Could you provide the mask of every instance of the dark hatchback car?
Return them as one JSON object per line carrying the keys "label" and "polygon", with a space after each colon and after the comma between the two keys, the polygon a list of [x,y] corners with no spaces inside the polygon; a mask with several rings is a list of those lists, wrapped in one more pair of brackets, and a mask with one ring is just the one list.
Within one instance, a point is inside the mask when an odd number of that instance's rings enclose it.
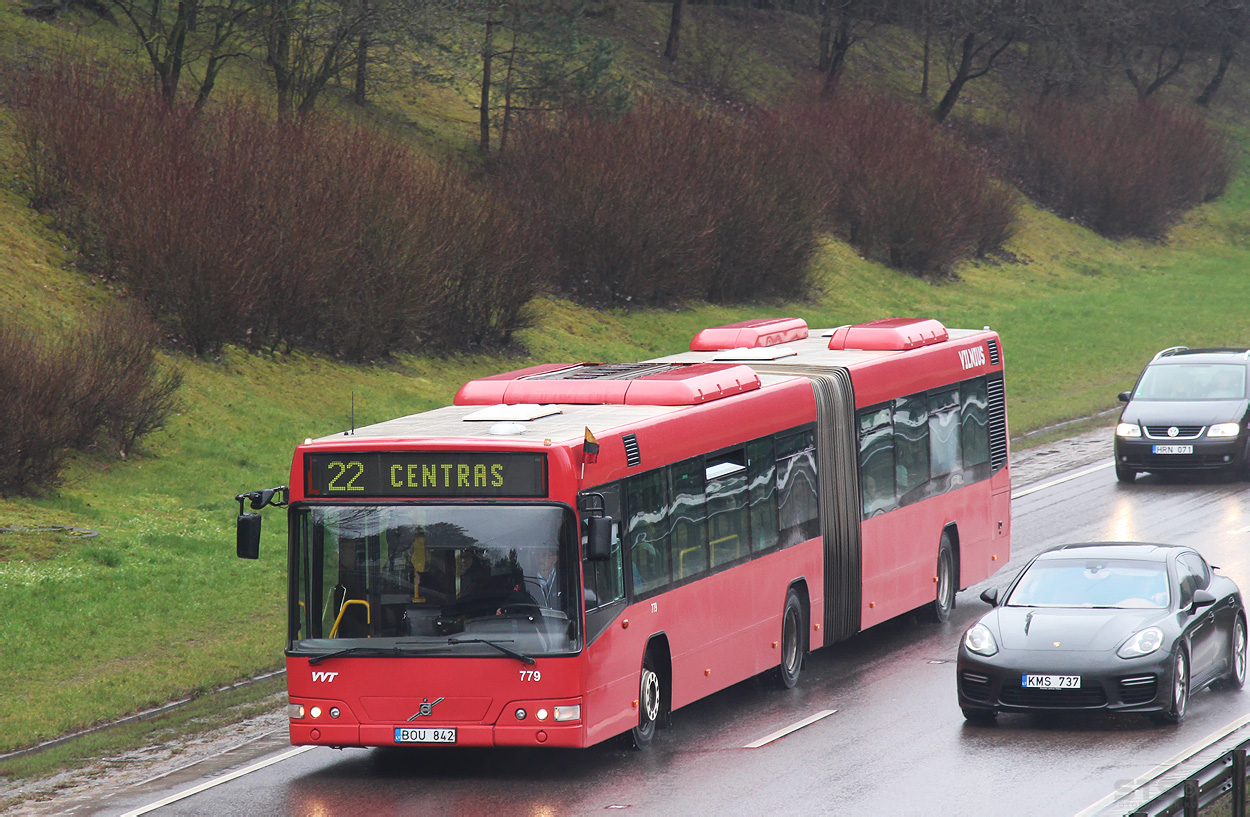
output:
{"label": "dark hatchback car", "polygon": [[1250,476],[1250,353],[1243,349],[1191,349],[1176,347],[1160,351],[1143,370],[1132,391],[1118,395],[1126,404],[1116,428],[1114,447],[1116,475],[1121,482],[1133,482],[1139,472],[1165,473],[1186,470],[1222,470],[1234,475]]}
{"label": "dark hatchback car", "polygon": [[1000,595],[995,588],[981,594],[994,608],[965,632],[958,651],[957,670],[958,701],[967,720],[990,721],[999,712],[1107,710],[1147,713],[1160,724],[1181,722],[1191,693],[1218,682],[1238,690],[1244,685],[1247,664],[1245,611],[1239,589],[1232,579],[1216,574],[1196,550],[1181,546],[1138,543],[1089,543],[1058,546],[1036,555]]}

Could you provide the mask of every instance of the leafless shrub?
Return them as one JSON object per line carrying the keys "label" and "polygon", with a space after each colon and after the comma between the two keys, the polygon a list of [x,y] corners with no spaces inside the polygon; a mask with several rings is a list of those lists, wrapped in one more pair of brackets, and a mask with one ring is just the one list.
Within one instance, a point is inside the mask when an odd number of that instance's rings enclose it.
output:
{"label": "leafless shrub", "polygon": [[506,344],[525,321],[524,307],[540,285],[530,241],[500,201],[491,200],[455,167],[418,158],[401,145],[366,129],[315,118],[279,123],[248,104],[227,104],[210,116],[187,106],[170,106],[146,90],[128,91],[110,78],[61,65],[31,73],[39,90],[23,95],[21,124],[34,176],[43,178],[44,200],[64,200],[65,223],[93,253],[96,270],[119,277],[179,341],[201,356],[232,342],[255,348],[304,348],[362,361],[408,350]]}
{"label": "leafless shrub", "polygon": [[985,166],[955,143],[947,139],[929,117],[897,99],[844,88],[831,99],[808,98],[788,105],[782,113],[782,122],[804,154],[813,182],[820,187],[825,224],[870,258],[902,270],[930,277],[948,276],[958,261],[997,250],[1009,236],[1016,215],[1011,192],[996,183]]}
{"label": "leafless shrub", "polygon": [[0,325],[0,393],[5,394],[0,410],[0,494],[32,492],[58,485],[67,455],[74,450],[84,450],[104,441],[124,453],[144,436],[161,427],[175,409],[181,374],[161,367],[156,358],[157,333],[149,320],[136,308],[122,304],[109,307],[87,322],[86,328],[63,339],[43,339],[12,324]]}
{"label": "leafless shrub", "polygon": [[1207,124],[1198,113],[1150,102],[1081,102],[1051,99],[1038,105],[1022,116],[1014,132],[1014,169],[1025,192],[1061,216],[1072,219],[1108,237],[1158,237],[1184,210],[1221,195],[1232,175],[1234,161],[1227,141]]}
{"label": "leafless shrub", "polygon": [[667,305],[693,299],[728,301],[757,297],[795,297],[803,294],[807,283],[806,267],[814,248],[814,219],[790,155],[776,152],[766,138],[772,133],[746,119],[682,105],[645,102],[618,121],[579,115],[554,123],[528,123],[497,168],[496,183],[525,212],[533,214],[547,238],[554,287],[576,299],[598,305]]}

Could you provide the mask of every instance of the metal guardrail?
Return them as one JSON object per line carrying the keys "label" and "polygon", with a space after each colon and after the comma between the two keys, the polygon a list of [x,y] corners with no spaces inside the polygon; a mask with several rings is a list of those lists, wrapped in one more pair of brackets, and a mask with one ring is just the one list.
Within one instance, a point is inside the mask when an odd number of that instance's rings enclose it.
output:
{"label": "metal guardrail", "polygon": [[1129,817],[1171,817],[1178,814],[1187,817],[1198,817],[1201,811],[1231,793],[1231,817],[1246,817],[1247,789],[1247,752],[1250,748],[1250,740],[1245,740],[1236,747],[1131,812]]}

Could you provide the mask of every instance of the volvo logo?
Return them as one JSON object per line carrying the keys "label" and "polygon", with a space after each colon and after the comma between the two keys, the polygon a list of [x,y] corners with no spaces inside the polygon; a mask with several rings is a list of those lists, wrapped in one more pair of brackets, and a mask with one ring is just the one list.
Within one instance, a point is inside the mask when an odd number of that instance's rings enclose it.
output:
{"label": "volvo logo", "polygon": [[408,718],[408,721],[413,721],[420,717],[431,716],[433,707],[444,700],[444,696],[439,698],[431,702],[427,699],[423,699],[418,712]]}
{"label": "volvo logo", "polygon": [[1179,430],[1177,426],[1173,426],[1168,429],[1167,433],[1169,437],[1175,437],[1179,435]]}

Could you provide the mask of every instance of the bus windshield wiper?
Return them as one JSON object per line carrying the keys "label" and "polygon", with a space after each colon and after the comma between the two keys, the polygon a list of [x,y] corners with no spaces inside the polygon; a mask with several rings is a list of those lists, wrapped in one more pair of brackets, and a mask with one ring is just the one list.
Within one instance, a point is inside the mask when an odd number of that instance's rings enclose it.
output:
{"label": "bus windshield wiper", "polygon": [[453,645],[472,643],[476,643],[485,644],[494,648],[529,665],[534,665],[536,662],[534,658],[504,645],[502,643],[486,639],[478,638],[471,638],[459,639],[449,638],[447,643]]}
{"label": "bus windshield wiper", "polygon": [[409,654],[409,647],[417,645],[410,645],[406,646],[393,646],[389,647],[377,646],[354,646],[327,653],[316,655],[309,659],[309,665],[315,665],[333,658],[356,654],[366,654],[374,656],[399,655]]}

